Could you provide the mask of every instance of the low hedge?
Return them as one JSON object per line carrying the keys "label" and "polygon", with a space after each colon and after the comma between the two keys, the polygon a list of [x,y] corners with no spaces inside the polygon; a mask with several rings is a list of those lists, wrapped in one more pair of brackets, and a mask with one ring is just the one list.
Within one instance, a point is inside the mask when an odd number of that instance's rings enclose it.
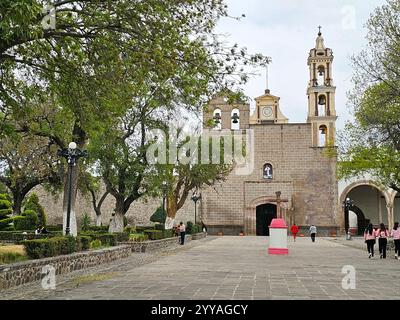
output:
{"label": "low hedge", "polygon": [[90,248],[91,237],[82,236],[78,237],[68,236],[66,237],[56,237],[44,239],[40,239],[28,240],[22,242],[25,248],[27,254],[29,258],[36,259],[57,256],[57,255],[70,254],[82,250],[86,250]]}
{"label": "low hedge", "polygon": [[129,241],[130,232],[122,232],[120,233],[115,233],[117,237],[117,242],[122,242]]}
{"label": "low hedge", "polygon": [[150,240],[159,240],[164,238],[164,236],[163,231],[159,230],[149,229],[142,232],[146,235],[147,235]]}
{"label": "low hedge", "polygon": [[61,224],[57,225],[46,225],[46,229],[49,231],[63,231],[63,225]]}
{"label": "low hedge", "polygon": [[139,242],[146,241],[148,240],[148,236],[142,233],[132,233],[134,234],[130,234],[129,239],[130,241],[134,241]]}
{"label": "low hedge", "polygon": [[100,240],[103,245],[112,246],[118,245],[117,244],[117,234],[105,233],[97,233],[92,231],[85,231],[87,232],[82,232],[78,235],[82,236],[86,236],[90,237],[92,241],[95,240]]}
{"label": "low hedge", "polygon": [[110,226],[88,226],[86,230],[84,231],[88,231],[101,232],[108,233],[109,227]]}
{"label": "low hedge", "polygon": [[[6,241],[10,241],[16,243],[18,243],[24,240],[41,239],[45,238],[49,238],[57,236],[62,236],[62,232],[50,232],[47,234],[42,234],[36,235],[30,230],[22,230],[20,231],[0,231],[0,240]],[[22,233],[24,232],[28,233],[25,235]]]}

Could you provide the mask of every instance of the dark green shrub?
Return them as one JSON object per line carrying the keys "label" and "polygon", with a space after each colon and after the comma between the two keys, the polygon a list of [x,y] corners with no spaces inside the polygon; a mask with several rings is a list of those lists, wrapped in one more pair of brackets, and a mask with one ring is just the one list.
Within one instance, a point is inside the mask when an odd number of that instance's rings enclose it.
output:
{"label": "dark green shrub", "polygon": [[11,223],[13,223],[15,217],[11,218],[7,218],[2,220],[0,220],[0,230],[4,230],[5,228],[9,227]]}
{"label": "dark green shrub", "polygon": [[169,238],[173,237],[173,231],[172,229],[164,230],[166,229],[162,230],[163,234],[163,238]]}
{"label": "dark green shrub", "polygon": [[[26,228],[23,230],[33,230],[37,228],[39,221],[38,216],[36,212],[32,210],[26,210],[20,215],[27,218],[28,218],[28,224]],[[17,229],[17,228],[15,229],[20,230],[22,229]]]}
{"label": "dark green shrub", "polygon": [[32,210],[33,211],[37,214],[38,220],[37,224],[39,224],[46,227],[47,219],[44,208],[40,205],[39,200],[39,199],[36,193],[32,193],[27,200],[24,205],[24,212]]}
{"label": "dark green shrub", "polygon": [[155,224],[154,229],[157,230],[164,230],[165,229],[165,225],[160,223],[156,223],[158,224]]}
{"label": "dark green shrub", "polygon": [[90,243],[92,240],[92,238],[88,236],[79,236],[78,238],[80,242],[81,245],[80,246],[81,250],[86,250],[90,249]]}
{"label": "dark green shrub", "polygon": [[146,230],[152,230],[155,228],[152,226],[136,226],[135,228],[137,233],[143,233],[145,229]]}
{"label": "dark green shrub", "polygon": [[33,230],[36,228],[34,227],[32,228],[31,224],[31,220],[29,217],[21,216],[16,216],[13,218],[14,228],[16,230]]}
{"label": "dark green shrub", "polygon": [[90,242],[90,249],[97,249],[101,247],[102,245],[101,241],[99,240],[94,240]]}
{"label": "dark green shrub", "polygon": [[149,239],[152,240],[158,240],[163,238],[163,231],[159,230],[150,229],[148,230],[144,230],[143,233],[148,236]]}
{"label": "dark green shrub", "polygon": [[165,223],[166,218],[166,214],[163,208],[164,207],[158,207],[151,217],[150,216],[150,221],[153,222],[157,222],[163,224]]}
{"label": "dark green shrub", "polygon": [[60,223],[59,225],[48,225],[47,224],[46,229],[51,232],[59,231],[63,231],[63,227]]}
{"label": "dark green shrub", "polygon": [[128,232],[123,232],[119,233],[115,233],[115,234],[117,238],[117,242],[122,242],[129,241],[129,237],[130,233]]}
{"label": "dark green shrub", "polygon": [[98,234],[95,238],[95,240],[100,240],[103,245],[113,246],[117,245],[117,235],[115,234],[108,233],[104,233],[102,234]]}
{"label": "dark green shrub", "polygon": [[87,231],[90,225],[90,219],[89,215],[85,212],[83,215],[82,220],[82,225],[81,229],[84,231]]}
{"label": "dark green shrub", "polygon": [[42,258],[55,256],[59,254],[60,250],[61,249],[56,246],[60,243],[56,241],[51,241],[56,238],[52,238],[54,239],[43,239],[27,240],[22,242],[25,248],[26,252],[28,256],[29,257],[33,259],[38,259]]}
{"label": "dark green shrub", "polygon": [[194,224],[193,222],[189,221],[188,221],[186,225],[186,233],[189,234],[194,234],[202,232],[202,226],[198,224]]}
{"label": "dark green shrub", "polygon": [[22,242],[24,246],[28,256],[33,259],[37,259],[42,258],[55,256],[63,254],[69,254],[75,252],[79,249],[78,239],[71,236],[67,237],[57,237],[42,239],[27,240]]}
{"label": "dark green shrub", "polygon": [[88,226],[87,230],[84,231],[91,231],[102,232],[107,233],[109,229],[109,226]]}
{"label": "dark green shrub", "polygon": [[140,233],[139,234],[135,233],[131,234],[130,235],[129,240],[131,241],[135,241],[139,242],[148,240],[148,236],[144,234]]}

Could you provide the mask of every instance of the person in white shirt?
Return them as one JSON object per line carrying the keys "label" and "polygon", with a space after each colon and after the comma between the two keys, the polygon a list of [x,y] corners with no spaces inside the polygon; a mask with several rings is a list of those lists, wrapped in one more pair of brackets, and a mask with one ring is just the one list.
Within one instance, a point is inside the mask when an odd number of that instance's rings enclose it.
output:
{"label": "person in white shirt", "polygon": [[315,225],[311,225],[310,229],[310,233],[312,241],[313,242],[315,242],[316,232],[317,234],[317,229]]}
{"label": "person in white shirt", "polygon": [[183,222],[180,222],[179,228],[181,240],[180,244],[182,245],[184,244],[186,229],[185,224],[184,226]]}

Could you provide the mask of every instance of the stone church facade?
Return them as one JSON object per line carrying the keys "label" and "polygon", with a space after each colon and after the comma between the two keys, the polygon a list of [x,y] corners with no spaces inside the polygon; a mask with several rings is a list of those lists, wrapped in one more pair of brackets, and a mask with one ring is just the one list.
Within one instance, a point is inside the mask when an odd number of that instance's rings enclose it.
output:
{"label": "stone church facade", "polygon": [[274,95],[267,89],[264,95],[256,98],[256,110],[250,115],[250,104],[228,104],[223,96],[219,96],[210,101],[207,111],[203,114],[204,124],[214,122],[215,126],[212,130],[231,130],[252,131],[254,142],[254,171],[248,175],[236,175],[233,171],[225,182],[217,186],[202,191],[201,209],[203,221],[207,227],[210,234],[238,235],[241,231],[248,235],[268,235],[268,225],[273,218],[281,214],[289,225],[295,223],[303,229],[308,229],[311,224],[316,224],[320,235],[332,235],[337,233],[340,225],[340,208],[338,204],[338,183],[336,175],[337,158],[331,155],[335,145],[335,125],[337,117],[335,107],[335,92],[336,88],[333,84],[332,66],[333,58],[332,50],[325,47],[321,31],[317,37],[315,47],[310,50],[308,61],[310,79],[307,87],[308,105],[308,116],[305,123],[290,123],[281,110],[279,102],[280,98]]}

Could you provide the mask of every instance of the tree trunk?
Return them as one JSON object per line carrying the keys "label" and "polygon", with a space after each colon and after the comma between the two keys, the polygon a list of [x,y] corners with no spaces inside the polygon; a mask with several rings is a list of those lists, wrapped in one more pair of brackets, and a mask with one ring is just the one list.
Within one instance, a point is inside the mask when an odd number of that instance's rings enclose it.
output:
{"label": "tree trunk", "polygon": [[113,217],[110,222],[109,228],[109,232],[112,233],[114,233],[123,232],[124,226],[124,214],[121,212],[115,212],[114,216]]}
{"label": "tree trunk", "polygon": [[96,215],[96,226],[101,226],[102,224],[102,222],[101,215]]}
{"label": "tree trunk", "polygon": [[175,197],[173,196],[168,196],[167,199],[167,216],[173,219],[177,216],[176,215],[178,208],[177,201]]}
{"label": "tree trunk", "polygon": [[13,196],[13,215],[20,215],[22,210],[22,204],[24,197],[24,195],[18,190],[20,189],[14,190],[16,189],[12,190]]}

